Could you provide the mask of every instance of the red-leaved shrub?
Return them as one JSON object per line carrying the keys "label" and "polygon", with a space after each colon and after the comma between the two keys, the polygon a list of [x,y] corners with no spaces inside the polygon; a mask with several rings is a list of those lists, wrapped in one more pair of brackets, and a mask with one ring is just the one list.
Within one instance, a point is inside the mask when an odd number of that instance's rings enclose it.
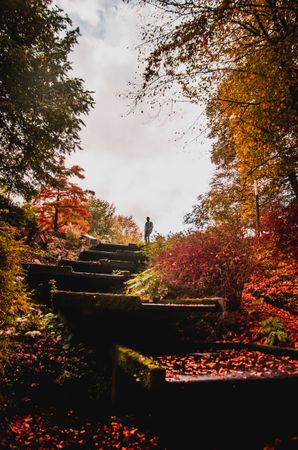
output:
{"label": "red-leaved shrub", "polygon": [[222,296],[228,301],[228,307],[233,310],[239,306],[244,285],[252,272],[254,265],[254,259],[251,253],[250,237],[245,236],[240,224],[225,224],[210,227],[204,231],[196,231],[174,237],[169,246],[156,255],[154,267],[158,270],[160,280],[174,289],[181,295],[193,297],[212,296]]}
{"label": "red-leaved shrub", "polygon": [[276,209],[263,215],[262,222],[263,234],[255,244],[255,257],[259,269],[256,273],[252,275],[250,282],[246,287],[246,291],[253,294],[256,298],[262,298],[272,304],[283,308],[292,312],[298,313],[298,266],[297,262],[298,256],[298,210],[297,203],[294,202],[286,208],[282,208]]}

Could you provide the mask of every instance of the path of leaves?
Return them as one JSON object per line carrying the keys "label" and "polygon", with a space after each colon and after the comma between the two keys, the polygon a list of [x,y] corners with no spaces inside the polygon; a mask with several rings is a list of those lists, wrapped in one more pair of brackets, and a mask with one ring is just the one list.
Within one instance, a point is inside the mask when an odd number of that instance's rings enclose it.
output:
{"label": "path of leaves", "polygon": [[298,361],[292,359],[286,356],[277,356],[256,351],[228,349],[206,353],[191,354],[182,356],[178,355],[165,355],[156,357],[157,361],[163,365],[166,369],[166,377],[167,381],[184,381],[198,378],[203,376],[233,378],[263,377],[282,376],[290,374],[298,374]]}
{"label": "path of leaves", "polygon": [[52,417],[43,417],[39,415],[31,416],[33,415],[14,416],[6,426],[2,430],[0,425],[0,448],[3,449],[68,449],[114,449],[129,450],[150,449],[159,447],[158,438],[142,431],[138,427],[134,426],[128,418],[111,416],[104,421],[81,421],[70,411],[68,414],[68,420],[60,425],[53,423]]}
{"label": "path of leaves", "polygon": [[[80,344],[73,347],[63,334],[59,322],[54,322],[54,326],[46,330],[42,328],[29,332],[18,325],[2,330],[0,336],[1,340],[10,340],[14,345],[14,359],[12,365],[8,366],[0,378],[0,449],[7,450],[83,449],[87,450],[100,449],[112,449],[131,450],[159,448],[158,438],[147,427],[146,420],[139,422],[135,416],[128,416],[124,414],[114,415],[109,407],[105,408],[106,396],[110,389],[109,378],[111,369],[102,361],[100,365],[94,359],[94,354]],[[27,326],[32,326],[30,322]]]}

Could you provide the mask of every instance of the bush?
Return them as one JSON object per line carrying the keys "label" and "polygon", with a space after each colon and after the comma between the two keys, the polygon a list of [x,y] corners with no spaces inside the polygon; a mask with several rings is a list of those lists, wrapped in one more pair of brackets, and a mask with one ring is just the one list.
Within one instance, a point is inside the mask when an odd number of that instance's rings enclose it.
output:
{"label": "bush", "polygon": [[264,339],[264,344],[269,345],[282,345],[290,341],[289,337],[285,330],[285,324],[283,320],[277,317],[270,317],[263,321],[259,330],[258,336]]}
{"label": "bush", "polygon": [[197,231],[182,235],[173,237],[167,247],[156,255],[154,267],[158,272],[159,280],[173,290],[176,290],[178,295],[194,297],[219,296],[227,299],[229,309],[235,309],[239,308],[243,288],[253,269],[254,263],[250,247],[250,239],[245,236],[239,224],[226,224],[209,227],[206,231]]}
{"label": "bush", "polygon": [[16,230],[11,226],[4,222],[0,222],[0,315],[2,323],[7,323],[9,318],[19,312],[25,312],[28,306],[27,302],[28,296],[23,279],[23,274],[21,264],[21,255],[25,250],[26,248],[22,240],[18,240]]}
{"label": "bush", "polygon": [[79,226],[77,226],[73,224],[69,224],[64,228],[65,236],[66,240],[73,244],[78,244],[80,240],[82,235],[82,231]]}
{"label": "bush", "polygon": [[125,282],[125,284],[127,287],[127,292],[132,295],[136,295],[140,296],[142,300],[147,301],[154,302],[162,300],[168,296],[169,292],[169,288],[163,283],[159,280],[158,274],[154,268],[150,268],[138,274],[134,277]]}
{"label": "bush", "polygon": [[261,298],[275,306],[282,308],[293,313],[298,313],[298,267],[297,263],[298,257],[298,206],[297,202],[293,202],[286,207],[273,210],[263,214],[262,223],[263,232],[257,243],[255,250],[255,257],[258,262],[258,271],[251,278],[250,282],[246,287],[247,292],[252,294],[257,298]]}

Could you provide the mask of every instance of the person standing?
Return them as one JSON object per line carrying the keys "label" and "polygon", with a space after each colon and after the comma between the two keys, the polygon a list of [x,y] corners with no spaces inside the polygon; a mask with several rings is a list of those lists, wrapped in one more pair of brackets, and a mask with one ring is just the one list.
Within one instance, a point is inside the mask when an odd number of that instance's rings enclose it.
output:
{"label": "person standing", "polygon": [[146,218],[144,234],[145,239],[145,243],[149,243],[150,241],[150,236],[153,230],[153,224],[150,220],[150,217],[148,217]]}

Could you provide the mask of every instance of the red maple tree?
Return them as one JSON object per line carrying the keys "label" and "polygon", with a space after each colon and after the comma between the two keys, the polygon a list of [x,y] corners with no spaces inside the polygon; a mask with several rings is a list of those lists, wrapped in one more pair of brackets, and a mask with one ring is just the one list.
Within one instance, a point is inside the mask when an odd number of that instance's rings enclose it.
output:
{"label": "red maple tree", "polygon": [[65,167],[65,157],[60,159],[60,170],[55,177],[56,185],[54,186],[49,185],[36,196],[32,202],[32,206],[38,217],[39,224],[42,229],[48,231],[61,232],[65,231],[69,225],[73,225],[82,232],[86,232],[90,227],[86,218],[90,215],[87,208],[87,202],[91,195],[95,195],[94,191],[83,189],[76,184],[70,181],[70,177],[75,176],[81,179],[85,178],[83,169],[76,164],[69,169]]}

